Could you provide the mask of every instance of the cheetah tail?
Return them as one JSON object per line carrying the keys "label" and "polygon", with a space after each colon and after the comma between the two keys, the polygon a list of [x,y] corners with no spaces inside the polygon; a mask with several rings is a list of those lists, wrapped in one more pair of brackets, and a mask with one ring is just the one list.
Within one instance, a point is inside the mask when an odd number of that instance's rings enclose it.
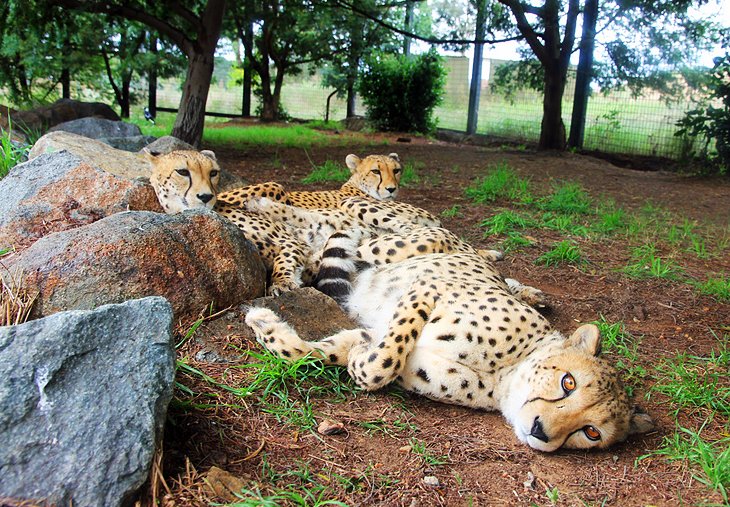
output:
{"label": "cheetah tail", "polygon": [[339,231],[332,234],[325,245],[319,271],[314,283],[319,290],[333,298],[339,303],[343,303],[352,290],[351,277],[358,269],[357,260],[357,250],[362,239],[363,232],[356,230]]}

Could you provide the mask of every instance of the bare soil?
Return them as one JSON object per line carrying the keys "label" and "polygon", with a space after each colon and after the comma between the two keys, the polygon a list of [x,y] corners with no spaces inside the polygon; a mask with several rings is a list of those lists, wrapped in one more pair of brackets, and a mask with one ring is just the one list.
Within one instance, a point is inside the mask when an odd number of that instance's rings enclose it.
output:
{"label": "bare soil", "polygon": [[[658,447],[675,429],[674,407],[656,392],[646,399],[655,381],[650,374],[638,384],[634,398],[658,421],[657,430],[605,451],[541,453],[520,444],[500,415],[447,405],[393,390],[375,393],[359,393],[338,404],[322,397],[310,400],[319,421],[327,417],[343,424],[345,433],[327,436],[294,428],[261,411],[256,402],[223,395],[196,377],[181,375],[178,381],[199,394],[192,396],[179,389],[168,416],[160,476],[153,482],[165,504],[198,505],[224,501],[202,479],[211,466],[219,467],[265,496],[286,488],[314,494],[307,504],[336,499],[349,505],[427,506],[436,505],[552,505],[547,491],[558,492],[557,505],[614,505],[621,506],[722,504],[722,498],[697,480],[686,465],[653,458],[637,462],[637,458]],[[505,162],[547,192],[554,181],[579,181],[594,198],[610,198],[628,210],[638,211],[648,201],[697,223],[712,239],[730,224],[730,180],[702,179],[667,172],[626,169],[596,158],[568,153],[541,153],[449,144],[414,137],[409,143],[396,142],[397,136],[378,136],[367,146],[358,141],[335,148],[287,149],[262,148],[216,149],[222,167],[253,182],[275,180],[293,189],[337,188],[337,184],[301,185],[300,179],[326,160],[343,161],[348,153],[360,154],[398,152],[402,160],[417,164],[420,182],[402,189],[399,199],[439,213],[458,204],[458,214],[443,218],[444,225],[482,249],[496,246],[500,238],[484,238],[478,223],[509,203],[475,205],[464,196],[464,189],[494,163]],[[546,291],[554,302],[548,316],[555,327],[568,334],[579,324],[604,317],[610,322],[624,321],[628,331],[640,340],[638,362],[650,372],[659,361],[683,351],[704,356],[717,346],[717,337],[730,330],[730,305],[700,294],[686,282],[655,279],[634,280],[616,271],[629,261],[631,241],[622,236],[598,241],[575,238],[589,261],[584,267],[535,265],[535,259],[566,235],[545,230],[528,231],[535,245],[510,253],[501,266],[504,273]],[[230,368],[231,364],[202,361],[203,343],[214,342],[227,351],[259,350],[242,320],[243,312],[234,309],[221,319],[206,323],[198,333],[205,340],[191,340],[178,352],[194,367],[231,385],[245,383],[251,374]],[[688,274],[702,280],[709,274],[730,273],[728,250],[704,260],[688,252],[678,259]],[[679,423],[698,430],[708,413],[699,410],[679,412]],[[443,458],[444,464],[430,464],[410,447],[412,437],[424,443],[432,455]],[[718,416],[702,433],[709,438],[727,432],[727,421]],[[362,422],[385,421],[388,432],[367,430]],[[425,476],[437,477],[438,486],[424,483]],[[225,407],[226,402],[244,407]]]}

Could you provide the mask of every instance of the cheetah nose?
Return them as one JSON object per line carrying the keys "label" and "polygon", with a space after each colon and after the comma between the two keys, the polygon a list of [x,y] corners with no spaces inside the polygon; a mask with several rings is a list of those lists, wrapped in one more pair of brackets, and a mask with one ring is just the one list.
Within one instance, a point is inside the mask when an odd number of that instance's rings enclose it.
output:
{"label": "cheetah nose", "polygon": [[530,435],[546,443],[550,440],[546,434],[545,434],[542,423],[539,420],[539,416],[536,416],[532,427],[530,433]]}
{"label": "cheetah nose", "polygon": [[197,198],[205,204],[206,204],[213,198],[213,194],[207,193],[203,194],[197,194]]}
{"label": "cheetah nose", "polygon": [[390,193],[392,194],[393,193],[397,190],[397,187],[386,187],[386,190]]}

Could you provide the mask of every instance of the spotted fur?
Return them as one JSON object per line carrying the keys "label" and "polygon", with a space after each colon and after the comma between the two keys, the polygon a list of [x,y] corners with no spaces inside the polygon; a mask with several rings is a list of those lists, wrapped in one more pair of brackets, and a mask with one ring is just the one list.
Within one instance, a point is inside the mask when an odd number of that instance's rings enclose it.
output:
{"label": "spotted fur", "polygon": [[491,261],[473,253],[437,254],[416,257],[394,264],[364,267],[357,260],[363,239],[360,230],[333,234],[326,246],[317,286],[334,296],[363,327],[342,332],[315,342],[303,342],[294,330],[268,309],[251,309],[245,318],[259,339],[268,349],[293,360],[310,353],[331,364],[345,365],[357,384],[368,390],[376,390],[392,382],[436,400],[483,409],[501,411],[521,441],[534,448],[548,452],[563,448],[605,447],[626,438],[631,433],[647,431],[654,425],[650,417],[632,407],[613,366],[600,355],[600,336],[595,325],[580,326],[569,338],[554,330],[541,314],[515,296]]}
{"label": "spotted fur", "polygon": [[389,201],[396,198],[402,173],[401,163],[396,152],[388,155],[369,155],[362,159],[352,153],[346,157],[346,164],[352,174],[339,190],[317,191],[286,191],[281,184],[274,182],[261,183],[231,190],[218,195],[219,200],[237,206],[244,206],[248,200],[260,197],[265,197],[282,203],[307,209],[338,208],[342,199],[350,197],[366,197],[371,199]]}

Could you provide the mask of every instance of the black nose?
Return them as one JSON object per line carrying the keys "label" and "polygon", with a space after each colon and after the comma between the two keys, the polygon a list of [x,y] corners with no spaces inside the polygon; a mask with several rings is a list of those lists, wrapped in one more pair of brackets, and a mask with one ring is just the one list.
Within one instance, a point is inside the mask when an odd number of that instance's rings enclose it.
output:
{"label": "black nose", "polygon": [[542,423],[539,420],[539,416],[536,416],[533,425],[531,429],[530,435],[546,443],[550,440],[544,432]]}
{"label": "black nose", "polygon": [[203,194],[197,194],[197,198],[204,203],[206,203],[206,204],[213,198],[213,194],[207,193]]}
{"label": "black nose", "polygon": [[398,189],[395,187],[387,187],[386,190],[391,193],[393,193]]}

